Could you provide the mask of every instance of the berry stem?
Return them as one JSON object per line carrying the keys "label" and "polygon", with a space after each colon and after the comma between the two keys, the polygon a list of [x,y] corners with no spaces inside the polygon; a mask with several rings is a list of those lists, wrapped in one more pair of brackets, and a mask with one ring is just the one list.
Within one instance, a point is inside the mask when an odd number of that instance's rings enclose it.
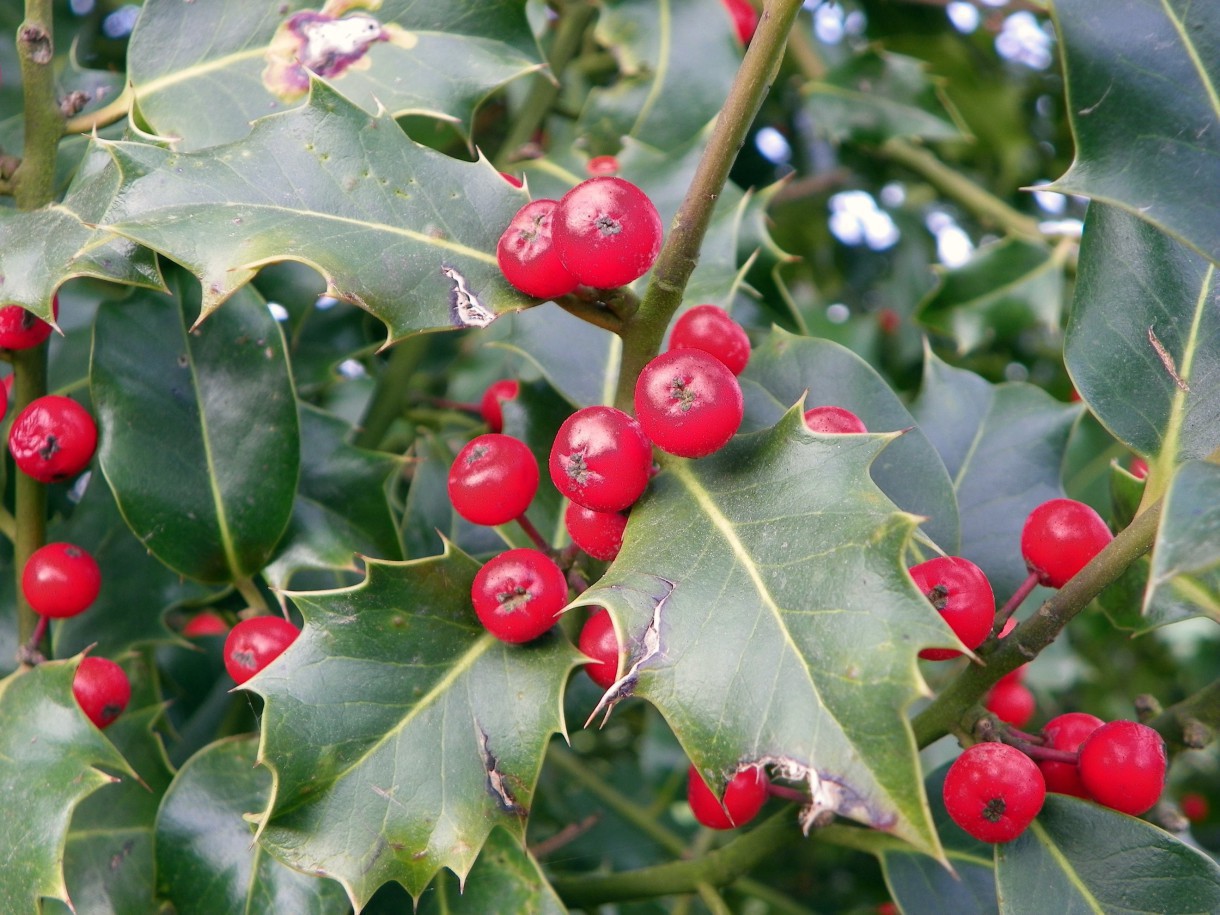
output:
{"label": "berry stem", "polygon": [[1078,763],[1078,752],[1048,747],[1014,738],[1010,738],[1003,741],[1020,750],[1035,761],[1059,762],[1074,765]]}
{"label": "berry stem", "polygon": [[404,396],[410,389],[409,381],[424,359],[428,345],[426,335],[417,335],[398,342],[391,351],[387,364],[381,373],[353,443],[358,448],[376,449],[380,445],[391,425],[401,412]]}
{"label": "berry stem", "polygon": [[45,656],[40,648],[40,644],[43,640],[48,629],[49,617],[40,616],[28,641],[21,646],[18,651],[18,663],[34,666],[45,661]]}
{"label": "berry stem", "polygon": [[537,528],[528,518],[524,513],[516,519],[518,523],[530,539],[536,548],[550,556],[554,556],[555,552]]}
{"label": "berry stem", "polygon": [[1002,630],[1003,626],[1038,584],[1039,578],[1037,572],[1030,572],[1027,577],[1008,600],[996,613],[993,631],[997,634]]}

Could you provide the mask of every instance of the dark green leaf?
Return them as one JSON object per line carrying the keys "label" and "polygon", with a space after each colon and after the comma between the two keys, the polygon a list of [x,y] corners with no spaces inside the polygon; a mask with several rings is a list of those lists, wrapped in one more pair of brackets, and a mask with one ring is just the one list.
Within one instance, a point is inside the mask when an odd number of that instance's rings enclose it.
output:
{"label": "dark green leaf", "polygon": [[562,915],[568,911],[546,880],[537,862],[518,839],[503,830],[493,830],[462,886],[453,874],[442,873],[422,899],[419,909],[420,915],[486,915],[493,912],[513,913],[517,915]]}
{"label": "dark green leaf", "polygon": [[1220,467],[1212,463],[1190,462],[1178,470],[1166,495],[1155,548],[1152,556],[1148,588],[1144,603],[1144,615],[1152,626],[1205,614],[1220,623]]}
{"label": "dark green leaf", "polygon": [[507,330],[502,343],[523,355],[536,366],[553,388],[566,398],[574,408],[613,402],[622,345],[619,337],[571,315],[554,305],[549,304],[506,318]]}

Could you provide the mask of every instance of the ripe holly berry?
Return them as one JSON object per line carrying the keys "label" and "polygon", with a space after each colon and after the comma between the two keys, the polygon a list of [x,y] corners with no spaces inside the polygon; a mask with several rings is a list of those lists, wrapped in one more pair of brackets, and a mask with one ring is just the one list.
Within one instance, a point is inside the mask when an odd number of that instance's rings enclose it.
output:
{"label": "ripe holly berry", "polygon": [[501,171],[499,174],[507,183],[516,188],[520,188],[524,185],[522,179],[512,174]]}
{"label": "ripe holly berry", "polygon": [[827,405],[812,408],[804,413],[804,420],[806,425],[811,431],[828,434],[862,434],[868,431],[863,422],[852,412],[840,407]]}
{"label": "ripe holly berry", "polygon": [[512,437],[495,433],[488,433],[471,440],[459,453],[452,463],[448,477],[448,492],[454,508],[462,517],[475,524],[496,525],[512,521],[524,514],[537,491],[539,480],[539,469],[534,455],[524,443]]}
{"label": "ripe holly berry", "polygon": [[737,35],[742,44],[748,44],[752,37],[758,25],[758,13],[748,0],[723,0],[724,5],[729,14],[734,26]]}
{"label": "ripe holly berry", "polygon": [[[910,568],[909,571],[915,583],[942,616],[959,639],[970,649],[978,648],[990,633],[995,619],[995,600],[991,586],[984,572],[975,564],[964,558],[950,556],[934,558]],[[961,652],[954,649],[929,648],[919,652],[919,657],[929,660],[945,660],[959,656]]]}
{"label": "ripe holly berry", "polygon": [[984,699],[984,706],[1001,720],[1017,728],[1022,728],[1032,719],[1036,710],[1036,701],[1032,692],[1023,683],[1003,680],[998,682],[989,690]]}
{"label": "ripe holly berry", "polygon": [[477,616],[487,630],[501,641],[516,644],[530,641],[540,636],[553,626],[567,600],[567,582],[564,573],[550,557],[538,550],[526,548],[517,548],[502,553],[489,560],[476,574],[472,587],[472,601]]}
{"label": "ripe holly berry", "polygon": [[758,814],[767,799],[769,781],[761,768],[752,766],[738,772],[729,782],[725,789],[723,803],[710,789],[694,765],[690,765],[688,772],[688,802],[697,821],[706,827],[722,830],[735,828],[746,824]]}
{"label": "ripe holly berry", "polygon": [[739,428],[744,410],[741,388],[735,376],[715,357],[696,349],[680,349],[661,354],[648,363],[640,373],[635,387],[634,402],[636,414],[646,434],[659,447],[670,454],[690,458],[704,457],[723,447]]}
{"label": "ripe holly berry", "polygon": [[258,616],[238,622],[227,635],[223,651],[223,657],[226,670],[237,684],[243,684],[266,667],[296,640],[301,631],[291,622],[278,616]]}
{"label": "ripe holly berry", "polygon": [[587,164],[587,172],[591,177],[612,176],[618,173],[620,166],[616,157],[612,155],[600,155],[590,159]]}
{"label": "ripe holly berry", "polygon": [[1192,822],[1197,823],[1206,820],[1210,813],[1210,804],[1207,797],[1197,792],[1187,792],[1180,797],[1179,805],[1183,815]]}
{"label": "ripe holly berry", "polygon": [[573,542],[586,553],[597,560],[612,561],[618,554],[623,544],[623,536],[628,519],[626,515],[619,512],[598,512],[572,502],[565,511],[565,526]]}
{"label": "ripe holly berry", "polygon": [[1130,473],[1137,479],[1143,480],[1147,478],[1149,469],[1146,461],[1142,458],[1138,456],[1133,456],[1130,461],[1129,466]]}
{"label": "ripe holly berry", "polygon": [[228,623],[219,615],[210,611],[203,611],[191,618],[182,629],[182,634],[189,638],[196,638],[215,635],[226,634],[230,628]]}
{"label": "ripe holly berry", "polygon": [[1100,552],[1113,538],[1109,528],[1097,512],[1089,506],[1071,499],[1060,498],[1050,500],[1036,507],[1027,518],[1021,536],[1021,551],[1030,572],[1038,574],[1040,583],[1051,588],[1060,588]]}
{"label": "ripe holly berry", "polygon": [[579,283],[561,261],[553,242],[553,215],[556,208],[556,200],[539,199],[526,204],[514,216],[500,238],[497,247],[497,260],[506,280],[521,292],[539,298],[552,298],[572,292]]}
{"label": "ripe holly berry", "polygon": [[65,480],[74,476],[86,467],[94,454],[97,442],[97,428],[90,413],[71,398],[57,395],[46,395],[33,401],[15,419],[10,430],[9,448],[19,469],[40,482],[49,483]]}
{"label": "ripe holly berry", "polygon": [[1083,786],[1097,802],[1116,810],[1133,815],[1143,814],[1155,805],[1164,788],[1167,760],[1164,741],[1154,729],[1136,722],[1120,720],[1106,723],[1095,729],[1080,746],[1078,768]]}
{"label": "ripe holly berry", "polygon": [[613,288],[630,283],[648,271],[660,250],[663,228],[659,214],[648,196],[638,187],[622,178],[605,176],[587,179],[566,193],[555,209],[551,230],[555,246],[565,268],[581,283],[598,288]]}
{"label": "ripe holly berry", "polygon": [[74,616],[86,610],[97,597],[101,586],[101,573],[98,564],[89,552],[70,543],[54,542],[45,545],[34,551],[25,564],[22,575],[22,589],[29,606],[37,613],[48,618],[65,618]]}
{"label": "ripe holly berry", "polygon": [[593,682],[607,690],[616,681],[620,651],[618,641],[609,612],[604,609],[597,609],[587,620],[581,630],[578,641],[578,649],[594,661],[585,665],[584,669]]}
{"label": "ripe holly berry", "polygon": [[105,658],[87,656],[81,660],[74,676],[72,690],[78,705],[97,728],[103,729],[110,725],[125,709],[130,699],[131,685],[127,675],[119,665]]}
{"label": "ripe holly berry", "polygon": [[516,400],[520,392],[520,383],[514,379],[502,379],[492,383],[485,391],[480,401],[480,413],[492,433],[500,433],[503,428],[502,402]]}
{"label": "ripe holly berry", "polygon": [[712,304],[702,304],[687,310],[676,321],[670,335],[669,349],[697,349],[708,353],[720,360],[734,375],[740,375],[747,365],[750,355],[750,342],[745,331],[724,309]]}
{"label": "ripe holly berry", "polygon": [[[0,348],[12,350],[26,349],[39,345],[49,337],[52,331],[50,324],[38,318],[25,308],[17,305],[7,305],[0,308]],[[52,301],[53,314],[58,318],[58,298],[56,294]]]}
{"label": "ripe holly berry", "polygon": [[953,821],[970,835],[984,842],[999,843],[1011,841],[1024,831],[1042,808],[1046,791],[1041,772],[1031,759],[1019,750],[1005,744],[991,742],[976,744],[964,751],[949,768],[942,788],[946,809]]}
{"label": "ripe holly berry", "polygon": [[[1083,712],[1069,712],[1051,719],[1042,729],[1042,734],[1049,748],[1076,753],[1081,745],[1103,722],[1100,718]],[[1080,778],[1078,764],[1044,760],[1038,760],[1037,764],[1042,771],[1048,791],[1087,799],[1091,797]]]}
{"label": "ripe holly berry", "polygon": [[577,411],[562,424],[554,440],[549,459],[550,476],[557,489],[575,503],[598,512],[616,512],[627,508],[636,501],[646,488],[652,467],[651,445],[639,423],[627,414],[611,407],[591,406]]}

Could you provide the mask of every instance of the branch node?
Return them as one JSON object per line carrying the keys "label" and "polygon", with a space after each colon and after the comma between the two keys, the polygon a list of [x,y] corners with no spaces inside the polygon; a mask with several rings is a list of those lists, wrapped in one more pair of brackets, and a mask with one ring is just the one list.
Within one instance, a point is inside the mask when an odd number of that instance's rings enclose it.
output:
{"label": "branch node", "polygon": [[1211,728],[1198,719],[1191,717],[1182,722],[1182,745],[1189,749],[1202,749],[1209,745],[1214,738],[1214,734]]}
{"label": "branch node", "polygon": [[18,44],[29,60],[38,65],[47,65],[52,62],[54,50],[50,32],[39,23],[22,25],[18,34]]}
{"label": "branch node", "polygon": [[1134,701],[1134,707],[1138,720],[1144,724],[1161,714],[1163,710],[1161,705],[1155,697],[1149,694],[1139,694]]}

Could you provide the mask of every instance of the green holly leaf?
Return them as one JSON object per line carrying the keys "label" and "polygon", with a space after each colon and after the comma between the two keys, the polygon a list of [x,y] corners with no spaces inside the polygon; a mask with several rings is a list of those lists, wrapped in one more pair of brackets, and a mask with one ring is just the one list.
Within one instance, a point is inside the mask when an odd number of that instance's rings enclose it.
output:
{"label": "green holly leaf", "polygon": [[878,144],[892,137],[909,137],[935,141],[962,139],[968,134],[944,90],[945,80],[929,76],[925,62],[914,58],[869,48],[831,70],[822,80],[810,83],[804,90],[805,108],[817,130],[837,142],[849,141]]}
{"label": "green holly leaf", "polygon": [[808,817],[828,810],[886,831],[939,858],[942,853],[926,806],[916,750],[904,713],[924,689],[915,656],[923,646],[956,644],[947,627],[907,576],[904,555],[919,519],[898,510],[872,481],[868,466],[897,435],[826,436],[807,430],[800,401],[774,428],[736,437],[719,452],[694,462],[670,458],[631,513],[623,549],[603,578],[579,598],[577,603],[609,607],[626,654],[626,674],[602,701],[611,703],[631,693],[649,700],[661,710],[687,754],[716,789],[742,764],[772,763],[789,778],[807,780],[813,797]]}
{"label": "green holly leaf", "polygon": [[525,0],[447,0],[442,4],[421,4],[405,0],[349,2],[298,0],[274,4],[252,4],[244,0],[215,0],[200,4],[184,4],[168,0],[145,2],[128,47],[129,74],[139,112],[157,134],[174,138],[180,149],[197,149],[236,140],[248,134],[251,120],[296,104],[308,89],[306,65],[371,114],[386,109],[394,118],[410,113],[445,120],[468,133],[475,109],[493,90],[541,66],[537,46],[525,17]]}
{"label": "green holly leaf", "polygon": [[418,330],[485,325],[500,313],[533,303],[507,285],[498,267],[494,250],[505,225],[528,198],[523,190],[510,187],[486,161],[462,162],[408,140],[388,112],[371,116],[327,86],[315,80],[307,105],[257,121],[248,138],[193,154],[178,154],[137,143],[115,143],[108,147],[126,176],[119,207],[109,214],[107,228],[147,246],[188,267],[203,283],[202,317],[206,317],[267,263],[293,259],[313,266],[327,279],[329,295],[360,305],[388,325],[391,342]]}
{"label": "green holly leaf", "polygon": [[1151,824],[1073,797],[1048,794],[1042,811],[1030,828],[1013,842],[996,846],[996,876],[1002,915],[1032,915],[1045,912],[1047,900],[1054,900],[1055,911],[1067,915],[1127,912],[1214,912],[1220,910],[1220,866],[1203,852],[1184,843]]}
{"label": "green holly leaf", "polygon": [[1220,56],[1210,37],[1220,32],[1220,7],[1211,3],[1168,3],[1143,0],[1123,4],[1121,16],[1107,0],[1059,0],[1052,7],[1064,51],[1068,111],[1077,151],[1069,171],[1050,187],[1062,193],[1083,195],[1114,206],[1165,232],[1213,262],[1220,263],[1220,233],[1214,215],[1220,205],[1220,134],[1208,128],[1220,117],[1220,92],[1217,88]]}
{"label": "green holly leaf", "polygon": [[73,814],[82,801],[100,788],[121,780],[98,769],[98,765],[132,776],[132,771],[114,746],[83,714],[72,695],[71,685],[79,659],[47,662],[32,669],[21,669],[0,682],[0,783],[0,793],[10,808],[10,814],[0,819],[0,846],[6,850],[4,867],[0,869],[0,898],[9,912],[35,911],[40,898],[58,899],[71,905],[63,870],[66,840]]}
{"label": "green holly leaf", "polygon": [[98,458],[124,517],[140,541],[169,568],[204,582],[225,582],[254,575],[266,563],[290,520],[296,488],[300,452],[296,403],[283,338],[263,299],[252,289],[237,294],[230,306],[202,327],[192,330],[189,316],[197,290],[192,283],[175,298],[146,294],[100,305],[96,321],[90,383],[101,435]]}
{"label": "green holly leaf", "polygon": [[551,303],[507,318],[502,344],[524,356],[574,408],[613,402],[622,345],[619,337],[570,314]]}
{"label": "green holly leaf", "polygon": [[563,915],[569,911],[546,880],[537,861],[521,844],[520,840],[500,829],[492,831],[465,881],[461,882],[452,874],[442,873],[420,902],[419,915],[483,915],[490,912],[510,912],[525,915]]}
{"label": "green holly leaf", "polygon": [[1148,589],[1144,597],[1143,614],[1150,627],[1198,616],[1207,616],[1220,623],[1220,466],[1204,462],[1189,462],[1178,470],[1166,495],[1149,573]]}
{"label": "green holly leaf", "polygon": [[488,634],[474,615],[468,595],[478,563],[449,546],[444,556],[405,563],[368,562],[366,581],[351,589],[290,595],[304,616],[304,631],[283,655],[246,685],[265,699],[259,760],[275,772],[275,791],[258,833],[261,844],[292,867],[338,879],[358,908],[384,883],[398,880],[416,899],[443,866],[464,878],[494,826],[500,826],[520,841],[549,735],[562,729],[561,696],[564,680],[580,656],[554,632],[528,645],[507,645]]}
{"label": "green holly leaf", "polygon": [[254,830],[246,817],[264,809],[272,789],[272,775],[257,765],[257,741],[253,735],[242,735],[212,742],[185,762],[166,792],[156,824],[156,863],[159,894],[173,904],[178,915],[213,915],[220,912],[290,912],[305,915],[341,915],[349,911],[346,895],[338,883],[295,871],[279,863],[254,841]]}

